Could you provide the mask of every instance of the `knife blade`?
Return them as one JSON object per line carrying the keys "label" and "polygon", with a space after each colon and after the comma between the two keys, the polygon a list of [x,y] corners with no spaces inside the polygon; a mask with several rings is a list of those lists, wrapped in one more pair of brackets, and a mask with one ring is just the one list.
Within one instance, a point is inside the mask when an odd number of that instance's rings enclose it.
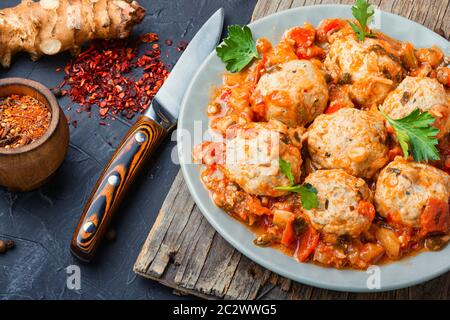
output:
{"label": "knife blade", "polygon": [[[178,118],[178,115],[184,95],[193,76],[198,68],[204,61],[207,57],[216,47],[220,39],[223,27],[224,13],[222,8],[214,13],[205,24],[201,28],[189,44],[173,69],[170,75],[158,92],[155,98],[165,112],[168,112],[174,119]],[[147,116],[152,115],[151,110],[146,113]]]}
{"label": "knife blade", "polygon": [[190,82],[198,68],[219,42],[223,27],[224,17],[223,9],[219,9],[216,13],[211,16],[194,37],[173,69],[169,77],[159,91],[149,108],[130,129],[123,140],[110,161],[101,174],[90,196],[73,235],[70,246],[71,251],[74,256],[86,262],[91,261],[95,254],[101,241],[108,230],[111,221],[128,189],[142,167],[164,139],[175,126],[183,97]]}

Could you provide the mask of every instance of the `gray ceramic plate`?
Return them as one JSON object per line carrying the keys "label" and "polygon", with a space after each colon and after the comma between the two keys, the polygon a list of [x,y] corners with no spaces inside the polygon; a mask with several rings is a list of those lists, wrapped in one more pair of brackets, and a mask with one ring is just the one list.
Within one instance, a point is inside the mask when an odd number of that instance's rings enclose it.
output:
{"label": "gray ceramic plate", "polygon": [[[355,292],[384,291],[407,287],[432,279],[450,270],[450,246],[441,252],[433,253],[423,253],[414,257],[380,267],[378,271],[374,270],[368,272],[325,268],[312,264],[302,264],[274,249],[257,247],[253,244],[254,236],[245,226],[229,216],[223,211],[214,205],[200,180],[199,165],[190,165],[192,146],[201,142],[183,138],[182,132],[194,133],[194,122],[201,121],[204,133],[208,126],[206,111],[212,87],[221,84],[221,77],[225,70],[224,65],[213,52],[199,70],[192,82],[184,100],[178,124],[178,151],[182,169],[186,182],[193,197],[198,206],[211,225],[233,246],[253,261],[278,274],[304,284],[334,290]],[[351,18],[351,7],[340,5],[323,5],[293,9],[275,14],[262,19],[250,25],[255,38],[267,37],[276,44],[286,29],[308,22],[317,26],[322,19],[336,17]],[[378,22],[378,29],[395,38],[411,42],[418,47],[430,47],[435,44],[449,53],[449,42],[423,26],[399,16],[380,11]],[[375,278],[369,276],[379,274],[379,289],[370,289],[366,283],[376,284]]]}

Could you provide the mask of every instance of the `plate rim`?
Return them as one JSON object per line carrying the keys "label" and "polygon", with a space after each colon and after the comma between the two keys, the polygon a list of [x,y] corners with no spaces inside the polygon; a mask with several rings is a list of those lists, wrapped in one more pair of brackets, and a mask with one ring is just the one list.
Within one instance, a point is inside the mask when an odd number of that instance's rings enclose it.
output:
{"label": "plate rim", "polygon": [[[177,151],[180,161],[180,165],[183,176],[190,193],[201,212],[211,226],[235,249],[252,261],[274,273],[302,284],[318,288],[342,292],[357,293],[365,293],[386,292],[401,289],[408,288],[431,280],[450,271],[450,265],[439,269],[429,274],[419,276],[413,280],[405,281],[399,284],[387,284],[379,289],[371,289],[367,287],[351,286],[345,287],[341,285],[325,282],[300,275],[292,276],[287,270],[276,268],[265,259],[253,251],[240,244],[237,239],[228,234],[219,223],[215,221],[203,201],[197,193],[188,173],[188,165],[182,160],[182,144],[178,142],[181,138],[181,130],[177,130]],[[341,4],[320,4],[318,5],[311,5],[292,8],[273,13],[267,16],[263,17],[248,24],[250,28],[256,27],[260,24],[276,16],[285,14],[286,12],[308,10],[319,10],[325,8],[351,8],[351,5]],[[180,110],[178,122],[178,129],[182,128],[181,124],[183,121],[188,98],[193,90],[194,85],[207,64],[208,65],[215,55],[215,51],[213,51],[200,66],[192,79],[184,96]],[[393,13],[378,9],[381,13],[414,25],[419,28],[421,28],[448,42],[449,41],[432,30],[417,22]],[[243,225],[251,233],[247,226],[236,219],[235,222]],[[344,270],[329,268],[331,270],[344,272]],[[352,270],[363,274],[367,271]],[[271,250],[280,251],[269,247],[267,250]],[[229,214],[219,208],[225,215]],[[397,264],[401,262],[391,262],[390,264]],[[312,264],[314,267],[321,268],[320,266]],[[406,258],[401,261],[409,260],[411,258]],[[293,259],[293,258],[286,255],[286,257]]]}

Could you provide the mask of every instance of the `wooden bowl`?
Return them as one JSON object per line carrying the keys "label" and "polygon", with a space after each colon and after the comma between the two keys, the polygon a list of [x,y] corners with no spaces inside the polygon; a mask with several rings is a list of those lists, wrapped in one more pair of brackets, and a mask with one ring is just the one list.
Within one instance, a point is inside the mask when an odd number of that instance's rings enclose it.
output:
{"label": "wooden bowl", "polygon": [[69,130],[66,118],[55,97],[48,88],[41,84],[31,80],[19,78],[7,78],[0,80],[0,97],[5,97],[15,94],[32,96],[47,106],[51,113],[51,118],[48,130],[43,136],[30,144],[16,149],[8,149],[0,148],[0,185],[5,187],[12,191],[18,191],[23,192],[32,190],[38,188],[50,178],[60,166],[64,159],[68,148],[69,140]]}

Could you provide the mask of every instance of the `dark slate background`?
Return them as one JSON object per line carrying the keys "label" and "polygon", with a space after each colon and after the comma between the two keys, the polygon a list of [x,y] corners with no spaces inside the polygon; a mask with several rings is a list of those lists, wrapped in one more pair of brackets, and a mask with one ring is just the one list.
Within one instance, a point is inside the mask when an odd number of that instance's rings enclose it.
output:
{"label": "dark slate background", "polygon": [[[62,98],[60,104],[68,116],[78,121],[77,129],[70,125],[71,141],[66,159],[54,178],[38,191],[22,194],[10,193],[0,187],[0,239],[13,239],[16,243],[16,249],[0,256],[0,299],[168,299],[177,298],[171,290],[155,282],[138,277],[131,270],[143,243],[154,222],[160,207],[178,170],[177,166],[170,161],[175,142],[167,143],[144,171],[127,197],[114,223],[117,234],[116,240],[103,245],[95,261],[89,265],[80,263],[69,254],[69,243],[85,203],[101,171],[106,164],[133,121],[119,118],[115,121],[107,121],[109,126],[99,126],[100,117],[95,113],[90,120],[85,113],[77,114],[74,105],[70,111],[65,110],[69,103],[68,98]],[[249,22],[256,0],[157,0],[139,0],[147,8],[147,14],[143,23],[135,29],[135,34],[155,32],[160,35],[162,51],[166,63],[174,65],[179,56],[176,48],[180,40],[189,41],[204,22],[220,7],[224,7],[226,14],[226,24],[244,24]],[[56,67],[63,67],[70,57],[67,53],[44,58],[35,64],[24,54],[18,54],[10,70],[0,69],[0,78],[11,77],[22,77],[35,80],[52,87],[62,82],[64,76],[63,72],[56,72]],[[66,267],[75,264],[80,265],[82,275],[81,290],[73,291],[66,288]],[[17,5],[21,0],[1,0],[0,8]],[[169,47],[164,44],[165,39],[173,39],[173,46]]]}

